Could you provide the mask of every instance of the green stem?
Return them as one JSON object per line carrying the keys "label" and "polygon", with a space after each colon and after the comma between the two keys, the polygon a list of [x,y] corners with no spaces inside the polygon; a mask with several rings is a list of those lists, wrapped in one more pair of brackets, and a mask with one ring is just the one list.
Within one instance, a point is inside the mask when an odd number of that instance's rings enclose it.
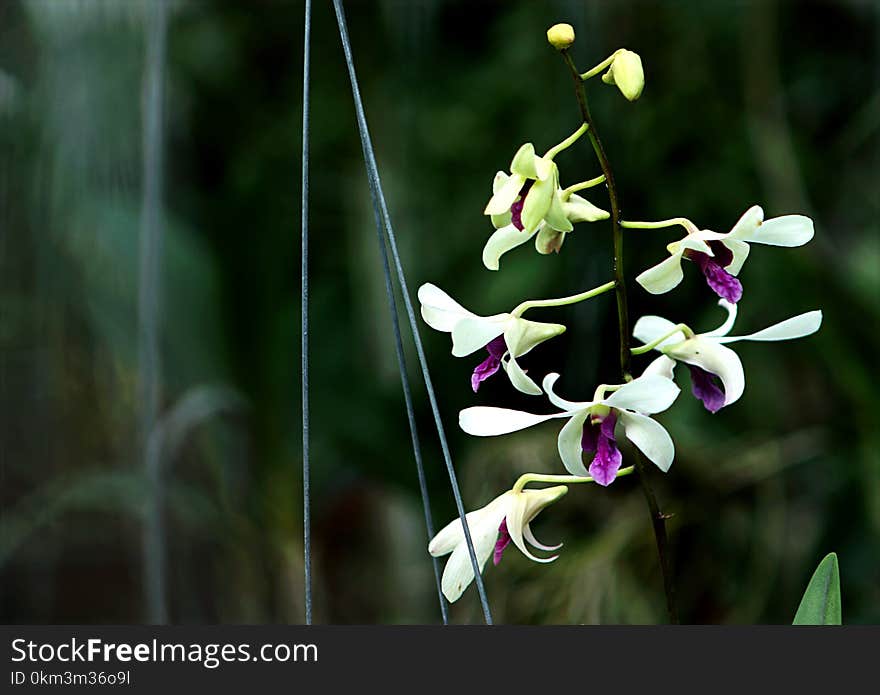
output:
{"label": "green stem", "polygon": [[567,200],[573,193],[596,186],[606,181],[604,174],[593,178],[570,186],[562,191],[561,195],[564,200]]}
{"label": "green stem", "polygon": [[621,221],[619,226],[630,229],[643,229],[648,230],[666,228],[674,226],[682,226],[689,234],[698,232],[699,231],[695,224],[686,218],[679,217],[655,222],[631,221]]}
{"label": "green stem", "polygon": [[558,154],[572,145],[588,130],[588,123],[583,123],[573,134],[546,152],[543,158],[551,160]]}
{"label": "green stem", "polygon": [[677,333],[681,332],[684,333],[686,338],[690,338],[694,337],[694,332],[686,324],[680,323],[664,335],[641,346],[636,348],[631,348],[631,355],[639,355],[647,353]]}
{"label": "green stem", "polygon": [[598,74],[611,65],[618,53],[620,49],[588,71],[579,75],[582,82]]}
{"label": "green stem", "polygon": [[[528,473],[521,476],[516,482],[512,489],[515,492],[521,492],[529,483],[536,482],[574,484],[594,482],[594,478],[587,476],[559,475]],[[615,478],[624,477],[634,472],[634,466],[629,466],[618,471]]]}
{"label": "green stem", "polygon": [[[588,135],[606,180],[610,202],[613,245],[613,267],[617,302],[621,369],[624,381],[631,381],[630,364],[631,360],[626,289],[623,268],[623,255],[619,200],[616,185],[610,165],[589,110],[582,77],[567,50],[561,50],[561,54],[572,75],[581,118],[589,126]],[[666,516],[661,512],[648,478],[648,466],[641,453],[637,448],[634,452],[639,481],[649,509],[662,573],[669,619],[670,623],[677,623],[674,586],[669,559],[668,542],[665,523]]]}
{"label": "green stem", "polygon": [[616,185],[609,161],[596,131],[595,126],[589,111],[583,82],[567,50],[559,51],[572,73],[575,83],[576,94],[582,119],[589,126],[588,135],[606,180],[610,200],[614,258],[613,265],[618,313],[618,319],[620,350],[620,362],[625,382],[631,380],[630,365],[629,332],[625,278],[623,268],[622,234],[620,228],[620,212]]}
{"label": "green stem", "polygon": [[541,300],[532,300],[526,301],[518,305],[511,313],[514,317],[520,317],[527,310],[531,308],[551,307],[566,306],[590,299],[597,296],[614,289],[615,285],[614,280],[592,289],[578,294],[562,298]]}

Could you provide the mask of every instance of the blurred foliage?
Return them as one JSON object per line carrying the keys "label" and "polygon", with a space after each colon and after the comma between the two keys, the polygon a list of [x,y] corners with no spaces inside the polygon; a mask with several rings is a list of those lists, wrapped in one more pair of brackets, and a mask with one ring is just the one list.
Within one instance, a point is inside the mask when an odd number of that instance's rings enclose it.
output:
{"label": "blurred foliage", "polygon": [[[568,20],[578,32],[573,54],[584,70],[622,45],[642,54],[648,86],[634,105],[598,82],[589,84],[591,106],[617,175],[626,217],[645,219],[684,216],[723,232],[754,202],[770,216],[799,211],[816,219],[816,239],[802,249],[756,248],[745,270],[739,328],[752,330],[815,307],[825,310],[824,329],[808,341],[739,347],[749,383],[742,400],[713,417],[687,396],[660,418],[676,438],[677,458],[669,476],[654,475],[670,524],[681,619],[699,623],[788,623],[817,560],[831,549],[839,554],[847,623],[880,622],[880,428],[876,408],[880,302],[878,6],[872,2],[614,1],[349,0],[347,12],[368,117],[410,284],[434,281],[479,313],[505,311],[525,297],[559,296],[604,282],[610,273],[608,225],[580,225],[557,257],[539,257],[525,247],[505,256],[500,274],[483,270],[479,254],[491,226],[482,215],[493,175],[525,140],[543,149],[570,133],[578,118],[569,76],[543,36],[549,24]],[[145,617],[140,545],[148,496],[137,437],[137,285],[145,3],[134,0],[10,0],[0,4],[0,504],[0,616],[4,622],[139,622]],[[299,260],[302,2],[173,1],[167,65],[162,351],[162,422],[178,429],[173,454],[166,454],[169,612],[177,622],[265,622],[302,620],[302,571],[299,388]],[[312,234],[312,358],[316,621],[323,622],[431,622],[439,619],[353,108],[330,3],[315,2],[313,27]],[[485,575],[497,622],[648,623],[665,619],[651,525],[636,481],[624,478],[609,489],[577,488],[537,522],[540,539],[566,541],[558,562],[540,567],[513,552]],[[481,506],[527,470],[558,472],[553,425],[495,440],[468,439],[454,425],[458,409],[474,403],[541,408],[498,378],[469,393],[470,361],[450,357],[447,335],[422,331],[468,507]],[[542,313],[570,330],[526,359],[534,374],[561,371],[563,394],[590,393],[595,382],[615,380],[616,319],[610,298]],[[631,316],[654,312],[705,329],[717,325],[719,311],[695,272],[674,293],[656,298],[630,286]],[[437,526],[455,513],[424,392],[415,388]],[[670,239],[661,231],[626,238],[629,276],[655,262]],[[566,182],[599,173],[585,142],[558,158]],[[473,589],[452,610],[457,621],[480,622]]]}

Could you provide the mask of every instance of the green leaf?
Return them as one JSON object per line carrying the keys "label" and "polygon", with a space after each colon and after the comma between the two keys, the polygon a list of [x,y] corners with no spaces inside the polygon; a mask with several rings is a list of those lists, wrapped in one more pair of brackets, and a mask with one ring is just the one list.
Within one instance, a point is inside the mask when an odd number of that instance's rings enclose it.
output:
{"label": "green leaf", "polygon": [[838,561],[836,553],[831,552],[823,559],[815,571],[804,594],[793,622],[794,625],[842,625],[840,585]]}

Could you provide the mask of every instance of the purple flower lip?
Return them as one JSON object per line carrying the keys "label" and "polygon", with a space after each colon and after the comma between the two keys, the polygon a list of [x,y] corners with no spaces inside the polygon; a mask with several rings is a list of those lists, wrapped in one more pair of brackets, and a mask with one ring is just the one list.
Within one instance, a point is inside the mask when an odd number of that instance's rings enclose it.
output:
{"label": "purple flower lip", "polygon": [[511,206],[511,221],[514,226],[521,231],[524,231],[524,226],[521,217],[526,195],[534,183],[532,180],[528,180],[520,190],[519,197]]}
{"label": "purple flower lip", "polygon": [[501,360],[507,349],[503,336],[499,336],[488,343],[485,348],[490,355],[474,369],[471,379],[472,390],[476,393],[481,383],[496,373],[500,368],[501,364]]}
{"label": "purple flower lip", "polygon": [[707,242],[715,256],[710,256],[704,253],[690,249],[686,250],[685,255],[699,266],[710,288],[720,297],[734,304],[741,299],[743,292],[742,283],[725,269],[733,262],[733,252],[717,239]]}
{"label": "purple flower lip", "polygon": [[595,425],[589,417],[584,424],[581,444],[584,452],[595,454],[589,468],[589,473],[597,483],[603,486],[608,486],[616,479],[616,475],[622,463],[622,455],[617,446],[614,433],[617,417],[615,410],[611,410],[609,414],[602,419],[601,423]]}
{"label": "purple flower lip", "polygon": [[493,560],[493,564],[497,566],[500,562],[504,551],[511,541],[511,538],[507,526],[506,517],[502,521],[499,527],[499,536],[494,547]]}
{"label": "purple flower lip", "polygon": [[695,365],[687,365],[691,373],[692,389],[692,394],[703,403],[706,409],[714,414],[724,406],[726,401],[726,395],[722,388],[716,382],[718,376]]}

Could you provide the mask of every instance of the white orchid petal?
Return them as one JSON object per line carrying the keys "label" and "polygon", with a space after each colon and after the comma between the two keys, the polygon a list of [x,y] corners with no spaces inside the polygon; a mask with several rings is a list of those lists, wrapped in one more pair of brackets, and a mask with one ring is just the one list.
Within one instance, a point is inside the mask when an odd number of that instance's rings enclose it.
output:
{"label": "white orchid petal", "polygon": [[452,355],[459,357],[466,356],[484,347],[491,341],[504,333],[506,324],[510,316],[506,314],[501,314],[490,317],[482,317],[474,316],[462,319],[456,323],[451,332],[453,343]]}
{"label": "white orchid petal", "polygon": [[553,405],[563,410],[572,412],[591,407],[594,403],[590,401],[586,402],[574,402],[562,398],[555,393],[554,386],[557,381],[561,376],[557,373],[550,373],[545,376],[542,383],[543,388],[548,398]]}
{"label": "white orchid petal", "polygon": [[543,255],[547,255],[554,252],[558,253],[564,242],[567,232],[561,232],[554,229],[547,224],[542,224],[535,238],[535,247],[538,252]]}
{"label": "white orchid petal", "polygon": [[458,544],[463,541],[464,537],[460,520],[456,519],[448,524],[436,534],[429,544],[428,549],[429,554],[435,557],[439,557],[448,554],[453,551]]}
{"label": "white orchid petal", "polygon": [[541,395],[542,391],[535,381],[531,379],[519,365],[515,358],[511,355],[506,360],[502,360],[502,365],[512,385],[519,391],[528,395]]}
{"label": "white orchid petal", "polygon": [[660,355],[647,366],[641,376],[657,375],[672,380],[674,377],[674,369],[677,362],[665,355]]}
{"label": "white orchid petal", "polygon": [[787,215],[766,220],[750,236],[741,236],[742,240],[754,243],[759,243],[776,246],[791,247],[800,246],[810,241],[814,235],[814,225],[811,218],[801,215]]}
{"label": "white orchid petal", "polygon": [[699,233],[689,235],[677,243],[677,251],[683,251],[688,249],[700,252],[713,257],[714,253],[707,242],[724,239],[726,235],[721,234],[707,230],[701,230]]}
{"label": "white orchid petal", "polygon": [[451,332],[456,323],[466,318],[475,316],[459,304],[446,293],[433,284],[427,283],[421,286],[418,291],[418,298],[421,304],[421,313],[427,324],[436,330],[444,332]]}
{"label": "white orchid petal", "polygon": [[683,280],[683,273],[681,268],[682,250],[674,252],[671,257],[639,274],[635,279],[645,290],[652,294],[662,294],[671,290]]}
{"label": "white orchid petal", "polygon": [[544,544],[537,540],[528,523],[522,528],[522,534],[526,541],[534,547],[541,550],[552,552],[563,547],[563,542],[552,546]]}
{"label": "white orchid petal", "polygon": [[725,394],[725,405],[729,405],[740,398],[745,388],[745,378],[742,364],[737,354],[732,350],[720,344],[722,339],[697,336],[667,350],[669,356],[680,361],[697,366],[706,371],[717,376],[721,380]]}
{"label": "white orchid petal", "polygon": [[738,341],[779,341],[800,338],[810,335],[818,331],[821,325],[823,316],[821,310],[814,310],[788,319],[754,333],[743,336],[729,336],[718,339],[718,343],[730,343]]}
{"label": "white orchid petal", "polygon": [[727,238],[721,242],[732,252],[733,256],[732,262],[723,269],[730,274],[737,276],[749,254],[750,250],[749,244],[744,241]]}
{"label": "white orchid petal", "polygon": [[505,253],[523,244],[531,239],[533,235],[522,231],[512,224],[509,224],[500,228],[490,236],[482,252],[482,261],[486,268],[490,270],[499,270],[499,258]]}
{"label": "white orchid petal", "polygon": [[544,563],[551,562],[557,557],[540,558],[533,555],[525,544],[523,536],[525,529],[543,508],[557,500],[567,492],[567,486],[557,486],[536,490],[525,490],[519,493],[514,493],[507,514],[506,521],[508,533],[513,543],[525,556],[534,561]]}
{"label": "white orchid petal", "polygon": [[655,420],[645,415],[626,411],[617,411],[624,428],[625,435],[643,454],[664,472],[668,471],[674,459],[674,444],[669,434],[662,425]]}
{"label": "white orchid petal", "polygon": [[[639,340],[646,344],[658,339],[663,336],[668,334],[675,329],[677,325],[666,319],[658,316],[648,315],[638,319],[633,329],[633,336]],[[677,331],[668,338],[659,344],[655,349],[685,340],[685,335],[681,331]]]}
{"label": "white orchid petal", "polygon": [[[504,494],[481,510],[467,515],[468,524],[478,565],[481,572],[492,553],[499,533],[499,526],[506,515],[509,504],[509,493]],[[454,549],[444,569],[441,586],[444,595],[451,603],[457,600],[474,578],[473,565],[462,530],[461,541]]]}
{"label": "white orchid petal", "polygon": [[527,179],[534,179],[538,178],[538,172],[536,168],[536,157],[534,145],[531,143],[526,143],[518,149],[513,158],[510,165],[510,170],[513,174],[521,176]]}
{"label": "white orchid petal", "polygon": [[526,195],[521,214],[521,221],[524,229],[528,234],[536,231],[550,208],[555,191],[555,183],[552,177],[544,180],[537,180],[529,190]]}
{"label": "white orchid petal", "polygon": [[640,413],[651,414],[660,412],[670,407],[680,392],[679,387],[671,380],[655,374],[641,376],[622,386],[602,402],[613,408],[633,410]]}
{"label": "white orchid petal", "polygon": [[505,341],[512,356],[521,357],[543,342],[563,333],[566,329],[565,325],[531,321],[519,317],[508,322],[504,330]]}
{"label": "white orchid petal", "polygon": [[503,408],[482,406],[474,406],[462,410],[459,415],[459,425],[464,432],[476,436],[498,436],[525,429],[549,420],[568,416],[568,413],[543,415],[538,415],[516,410]]}
{"label": "white orchid petal", "polygon": [[712,331],[700,334],[705,337],[717,337],[726,336],[732,328],[735,322],[737,315],[737,304],[731,303],[722,298],[718,301],[718,305],[727,311],[727,316],[724,322],[717,328]]}
{"label": "white orchid petal", "polygon": [[494,228],[497,230],[510,225],[512,221],[512,214],[509,210],[503,213],[495,215],[490,215],[490,220]]}
{"label": "white orchid petal", "polygon": [[586,199],[576,194],[572,194],[567,202],[563,203],[563,207],[568,218],[572,223],[585,222],[592,222],[606,219],[610,216],[608,212],[599,208]]}
{"label": "white orchid petal", "polygon": [[541,558],[536,556],[529,550],[527,545],[523,542],[523,530],[519,528],[513,527],[517,530],[510,530],[512,528],[509,526],[509,532],[511,539],[515,546],[528,558],[533,561],[544,564],[553,562],[558,559],[558,555],[553,555],[546,558]]}
{"label": "white orchid petal", "polygon": [[525,183],[525,178],[518,175],[511,175],[493,195],[485,209],[483,214],[490,215],[499,215],[507,212],[516,200],[520,191]]}
{"label": "white orchid petal", "polygon": [[565,467],[572,475],[581,476],[588,476],[589,474],[583,462],[582,453],[582,444],[583,426],[590,412],[585,409],[573,414],[569,420],[563,427],[558,435],[557,444],[560,457]]}
{"label": "white orchid petal", "polygon": [[[543,157],[535,156],[535,165],[537,173],[537,179],[542,181],[550,178],[554,178],[558,179],[558,171],[554,162]],[[553,177],[555,173],[557,176]]]}
{"label": "white orchid petal", "polygon": [[[462,524],[460,518],[456,518],[439,531],[429,543],[428,550],[432,556],[439,557],[452,552],[457,544],[465,542]],[[498,518],[496,529],[500,524],[510,500],[510,495],[506,493],[495,498],[482,508],[469,512],[465,516],[469,529],[473,532],[474,528],[486,523],[486,519]]]}
{"label": "white orchid petal", "polygon": [[[464,542],[463,528],[460,519],[454,519],[438,532],[430,542],[428,548],[429,554],[435,557],[439,557],[448,554],[454,550],[460,543]],[[466,517],[469,527],[473,526],[475,512],[467,513]]]}
{"label": "white orchid petal", "polygon": [[572,231],[573,225],[566,215],[566,211],[560,198],[560,192],[557,188],[551,198],[551,204],[545,216],[545,221],[547,225],[560,232],[567,232]]}
{"label": "white orchid petal", "polygon": [[503,171],[499,170],[496,174],[493,180],[492,190],[494,194],[499,192],[510,177],[508,174]]}
{"label": "white orchid petal", "polygon": [[764,214],[763,210],[760,206],[756,205],[751,207],[744,213],[726,236],[729,239],[740,239],[746,241],[750,240],[764,219]]}

